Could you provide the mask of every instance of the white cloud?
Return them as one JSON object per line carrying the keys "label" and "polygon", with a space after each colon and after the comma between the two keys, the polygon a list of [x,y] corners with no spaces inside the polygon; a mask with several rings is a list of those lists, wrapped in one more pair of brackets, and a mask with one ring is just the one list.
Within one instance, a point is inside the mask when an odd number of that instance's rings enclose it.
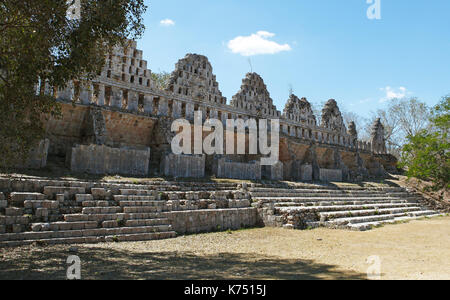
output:
{"label": "white cloud", "polygon": [[387,86],[384,88],[379,89],[385,93],[385,96],[379,100],[381,101],[379,102],[386,102],[395,99],[401,99],[405,98],[408,94],[410,94],[406,88],[404,87],[400,87],[396,89],[389,86]]}
{"label": "white cloud", "polygon": [[160,21],[160,25],[165,26],[175,26],[175,21],[174,21],[170,19],[165,19]]}
{"label": "white cloud", "polygon": [[279,44],[268,39],[275,36],[276,34],[265,31],[259,31],[255,34],[251,34],[250,36],[239,36],[228,42],[228,47],[233,53],[242,55],[243,56],[250,56],[266,54],[275,54],[284,51],[288,51],[293,50],[289,44]]}

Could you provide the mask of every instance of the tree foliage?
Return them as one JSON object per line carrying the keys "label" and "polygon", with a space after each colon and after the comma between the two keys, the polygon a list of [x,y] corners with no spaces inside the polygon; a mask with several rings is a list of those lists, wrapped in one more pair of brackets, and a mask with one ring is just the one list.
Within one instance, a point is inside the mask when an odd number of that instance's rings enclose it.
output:
{"label": "tree foliage", "polygon": [[168,88],[170,80],[171,74],[167,72],[163,71],[162,71],[158,73],[152,73],[152,79],[153,83],[157,89],[164,90]]}
{"label": "tree foliage", "polygon": [[77,1],[58,0],[0,0],[0,93],[0,151],[2,155],[0,167],[10,166],[25,158],[29,151],[44,134],[43,122],[46,117],[59,115],[59,107],[52,95],[52,90],[65,87],[70,80],[83,80],[90,79],[98,75],[105,62],[105,55],[115,45],[125,42],[127,38],[137,38],[142,34],[144,29],[142,18],[146,10],[143,0],[117,0],[113,1],[95,0],[77,0],[81,7],[80,18],[69,18],[67,14],[69,6]]}
{"label": "tree foliage", "polygon": [[432,180],[438,188],[444,187],[449,188],[450,178],[450,140],[449,136],[450,126],[450,96],[447,96],[433,109],[430,121],[430,128],[419,132],[413,135],[407,137],[408,143],[404,146],[402,155],[401,166],[406,168],[408,177],[414,177],[425,180]]}
{"label": "tree foliage", "polygon": [[431,115],[429,107],[423,102],[415,98],[408,99],[394,99],[389,102],[387,109],[380,109],[374,114],[369,126],[379,117],[385,127],[385,135],[388,152],[400,158],[403,146],[407,141],[407,136],[413,136],[426,129],[429,125],[429,120]]}

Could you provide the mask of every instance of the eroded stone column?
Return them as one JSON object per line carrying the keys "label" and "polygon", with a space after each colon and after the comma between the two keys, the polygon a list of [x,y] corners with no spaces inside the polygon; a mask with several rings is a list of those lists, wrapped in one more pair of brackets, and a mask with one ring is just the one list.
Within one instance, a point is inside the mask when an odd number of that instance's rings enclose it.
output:
{"label": "eroded stone column", "polygon": [[147,113],[152,114],[153,112],[153,97],[150,95],[144,95],[144,112]]}
{"label": "eroded stone column", "polygon": [[181,117],[182,107],[182,103],[180,101],[174,100],[173,103],[173,109],[172,114],[173,118],[177,119]]}
{"label": "eroded stone column", "polygon": [[89,84],[83,85],[81,88],[80,95],[80,99],[81,103],[87,105],[91,104],[93,96],[93,86],[90,82]]}
{"label": "eroded stone column", "polygon": [[137,111],[138,109],[138,105],[139,97],[137,92],[133,91],[129,90],[131,91],[128,91],[128,105],[127,109],[131,111]]}
{"label": "eroded stone column", "polygon": [[195,108],[193,104],[189,103],[186,103],[186,115],[185,117],[186,119],[191,121],[194,120],[194,108]]}
{"label": "eroded stone column", "polygon": [[101,84],[99,84],[98,87],[97,101],[97,105],[102,106],[106,105],[105,104],[105,85]]}
{"label": "eroded stone column", "polygon": [[112,97],[111,106],[117,108],[121,108],[122,106],[123,92],[120,88],[112,87]]}
{"label": "eroded stone column", "polygon": [[160,97],[158,111],[158,116],[167,116],[168,114],[168,102],[166,98],[162,97]]}

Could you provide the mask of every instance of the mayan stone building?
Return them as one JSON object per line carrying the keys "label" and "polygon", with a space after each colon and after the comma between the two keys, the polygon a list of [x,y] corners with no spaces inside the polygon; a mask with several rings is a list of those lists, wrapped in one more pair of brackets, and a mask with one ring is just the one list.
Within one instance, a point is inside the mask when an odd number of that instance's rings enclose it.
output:
{"label": "mayan stone building", "polygon": [[[383,124],[378,120],[373,126],[372,141],[359,141],[354,122],[346,128],[336,100],[329,100],[323,109],[320,125],[307,99],[291,95],[282,113],[274,104],[263,78],[255,73],[246,74],[239,91],[233,96],[229,104],[221,92],[212,67],[207,57],[195,54],[188,54],[176,63],[168,87],[162,90],[155,87],[147,62],[143,58],[143,52],[137,49],[137,42],[130,41],[128,47],[116,47],[108,57],[100,76],[88,83],[71,82],[65,89],[53,92],[62,106],[63,118],[50,120],[46,123],[47,139],[33,155],[38,157],[36,167],[42,167],[52,157],[65,158],[67,166],[74,172],[101,174],[116,174],[146,176],[156,174],[178,177],[202,177],[213,174],[219,177],[257,180],[264,179],[302,181],[351,181],[383,176],[389,171],[395,170],[396,159],[386,153]],[[239,156],[215,155],[174,155],[171,151],[171,140],[176,134],[170,130],[173,120],[182,118],[193,122],[195,111],[201,111],[204,119],[219,119],[225,126],[228,119],[280,119],[280,162],[268,168],[257,164],[260,156],[250,155]]]}
{"label": "mayan stone building", "polygon": [[[383,176],[396,169],[396,158],[386,153],[384,128],[379,119],[373,124],[370,142],[358,140],[358,132],[353,121],[346,127],[336,100],[329,100],[324,107],[319,124],[307,99],[291,95],[282,113],[277,109],[263,80],[258,74],[252,73],[246,75],[239,90],[229,104],[221,92],[211,65],[205,56],[189,54],[178,62],[166,88],[161,91],[152,80],[152,74],[135,42],[130,42],[128,47],[115,49],[108,57],[101,74],[90,82],[72,82],[62,90],[48,89],[61,105],[62,118],[50,118],[45,122],[46,136],[31,153],[24,166],[37,169],[45,167],[48,162],[64,161],[72,173],[105,175],[166,176],[165,180],[138,180],[131,178],[104,180],[56,179],[37,177],[0,177],[0,247],[35,244],[70,244],[151,240],[171,238],[181,234],[264,226],[300,229],[322,227],[356,230],[366,230],[388,223],[411,220],[426,216],[437,216],[442,214],[422,204],[421,196],[399,187],[335,184],[340,181],[359,181]],[[172,131],[174,120],[182,119],[186,127],[195,130],[200,111],[203,121],[213,119],[217,127],[231,120],[271,120],[267,136],[277,137],[277,119],[280,126],[278,160],[274,165],[262,164],[263,156],[249,151],[244,155],[227,155],[219,154],[177,155],[172,152],[171,142],[177,133]],[[226,127],[227,134],[239,141],[235,146],[250,148],[254,128],[240,131]],[[255,182],[195,180],[212,175],[221,178],[247,179]],[[198,136],[194,134],[193,143],[208,140],[209,133],[201,130]],[[191,180],[177,180],[185,176]]]}

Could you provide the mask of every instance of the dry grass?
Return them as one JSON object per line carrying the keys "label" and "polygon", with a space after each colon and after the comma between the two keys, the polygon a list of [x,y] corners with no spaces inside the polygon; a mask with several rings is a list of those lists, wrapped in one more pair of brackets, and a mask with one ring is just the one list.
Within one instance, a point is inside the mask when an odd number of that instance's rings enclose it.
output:
{"label": "dry grass", "polygon": [[[244,230],[230,233],[219,233],[185,236],[174,239],[148,242],[90,245],[79,245],[77,254],[82,260],[82,279],[292,279],[366,279],[367,261],[368,256],[377,255],[382,259],[382,279],[450,279],[450,217],[443,217],[403,224],[388,226],[367,232],[356,232],[322,229],[307,231],[292,231],[270,228]],[[36,247],[29,246],[12,249],[0,249],[0,279],[65,279],[66,263],[70,246]]]}

